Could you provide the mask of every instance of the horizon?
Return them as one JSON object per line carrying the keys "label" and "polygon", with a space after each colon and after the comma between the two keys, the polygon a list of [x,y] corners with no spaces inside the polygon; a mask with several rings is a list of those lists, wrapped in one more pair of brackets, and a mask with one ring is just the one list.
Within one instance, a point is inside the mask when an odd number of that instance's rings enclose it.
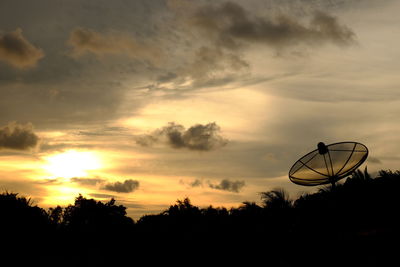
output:
{"label": "horizon", "polygon": [[399,38],[400,20],[396,13],[400,5],[398,1],[289,0],[213,1],[168,0],[146,1],[81,1],[43,0],[37,1],[5,0],[0,3],[0,151],[0,189],[30,197],[38,206],[46,208],[71,204],[78,195],[104,202],[112,198],[127,208],[128,215],[135,220],[146,214],[157,214],[179,200],[188,197],[195,206],[236,207],[246,201],[261,203],[260,193],[283,187],[293,199],[305,192],[315,192],[318,187],[304,187],[292,183],[288,176],[289,169],[300,157],[317,148],[318,141],[327,144],[344,141],[357,141],[369,147],[369,158],[359,169],[367,167],[372,176],[381,169],[397,170],[400,151],[398,115],[400,111],[399,77],[397,71],[400,66]]}
{"label": "horizon", "polygon": [[[284,188],[275,188],[269,191],[259,192],[259,197],[261,201],[245,201],[236,206],[227,207],[223,206],[205,205],[197,205],[192,202],[189,196],[179,199],[165,207],[164,209],[157,212],[140,214],[140,217],[134,217],[127,213],[123,215],[133,219],[132,223],[137,223],[143,218],[154,215],[156,216],[163,215],[165,212],[170,215],[170,211],[175,209],[177,206],[184,208],[187,203],[190,207],[195,209],[200,208],[198,210],[206,213],[202,215],[208,216],[206,210],[210,209],[219,210],[219,209],[226,210],[230,214],[234,214],[239,210],[243,209],[245,210],[252,207],[256,207],[260,209],[272,209],[299,208],[305,199],[311,199],[312,203],[313,196],[317,196],[327,194],[337,193],[346,195],[344,188],[355,190],[354,186],[362,188],[362,185],[371,184],[375,181],[383,180],[387,183],[390,183],[390,178],[397,177],[400,175],[400,171],[383,169],[374,174],[369,173],[366,167],[364,170],[356,169],[348,176],[341,178],[334,183],[322,183],[317,186],[312,186],[318,190],[312,190],[308,192],[303,192],[302,194],[295,197],[290,196]],[[122,204],[113,198],[99,200],[94,197],[90,197],[80,194],[74,198],[73,202],[63,206],[57,205],[44,209],[28,196],[22,195],[17,192],[6,191],[0,192],[7,200],[7,196],[14,200],[25,200],[21,203],[26,203],[26,207],[37,207],[44,211],[45,216],[51,217],[52,212],[58,208],[65,210],[71,207],[77,207],[77,200],[89,202],[94,200],[99,205],[103,205],[111,202],[113,207],[117,207]],[[286,206],[274,206],[275,201],[280,204],[283,199]],[[62,220],[56,223],[63,224]],[[129,209],[122,205],[125,210]]]}

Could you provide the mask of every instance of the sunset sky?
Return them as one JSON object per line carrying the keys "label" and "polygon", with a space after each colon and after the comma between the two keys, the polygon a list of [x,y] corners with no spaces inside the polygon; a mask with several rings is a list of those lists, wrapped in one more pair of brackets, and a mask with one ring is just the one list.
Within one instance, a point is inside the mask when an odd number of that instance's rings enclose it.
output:
{"label": "sunset sky", "polygon": [[400,16],[400,2],[395,0],[258,0],[204,1],[174,0],[36,0],[1,0],[0,9],[0,189],[31,197],[37,205],[45,208],[71,204],[79,194],[106,202],[112,197],[128,208],[128,214],[136,219],[145,214],[158,213],[180,198],[189,197],[197,206],[237,206],[244,201],[260,201],[259,193],[280,187],[286,189],[294,199],[303,192],[316,189],[292,184],[288,178],[288,170],[298,158],[315,148],[318,142],[358,141],[369,147],[370,155],[365,165],[371,173],[381,169],[397,170],[400,157]]}

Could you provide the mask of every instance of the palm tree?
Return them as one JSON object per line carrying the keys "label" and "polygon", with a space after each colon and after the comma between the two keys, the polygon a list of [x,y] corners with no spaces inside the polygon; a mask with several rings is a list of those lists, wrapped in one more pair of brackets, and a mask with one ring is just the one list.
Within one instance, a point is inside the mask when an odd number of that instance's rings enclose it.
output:
{"label": "palm tree", "polygon": [[292,208],[293,206],[293,201],[289,199],[289,195],[288,194],[284,189],[280,188],[271,191],[265,192],[261,192],[261,198],[263,202],[263,206],[266,208]]}
{"label": "palm tree", "polygon": [[163,214],[171,216],[199,216],[201,213],[199,208],[193,205],[188,197],[187,197],[183,200],[177,200],[177,204],[173,205],[170,206],[168,210],[164,211]]}
{"label": "palm tree", "polygon": [[354,172],[352,174],[351,179],[353,179],[361,181],[367,181],[372,179],[371,175],[368,173],[367,166],[366,166],[363,173],[362,171],[358,169]]}

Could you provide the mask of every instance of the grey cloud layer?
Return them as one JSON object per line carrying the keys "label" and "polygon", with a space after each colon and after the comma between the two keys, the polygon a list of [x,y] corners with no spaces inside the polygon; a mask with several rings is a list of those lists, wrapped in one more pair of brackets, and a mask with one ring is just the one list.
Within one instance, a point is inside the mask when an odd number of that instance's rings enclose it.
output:
{"label": "grey cloud layer", "polygon": [[6,149],[27,150],[34,147],[38,145],[39,138],[34,132],[31,124],[22,125],[15,123],[10,123],[5,126],[0,128],[0,149],[4,148]]}
{"label": "grey cloud layer", "polygon": [[70,179],[70,181],[78,184],[84,186],[92,186],[101,185],[100,189],[111,191],[119,193],[129,193],[134,191],[139,188],[139,181],[130,179],[126,180],[123,182],[106,183],[107,180],[102,178],[93,178],[79,177],[75,177]]}
{"label": "grey cloud layer", "polygon": [[303,43],[309,45],[318,45],[324,42],[332,42],[339,45],[347,45],[354,42],[354,33],[348,27],[339,24],[336,18],[325,13],[321,12],[316,12],[312,18],[308,26],[302,25],[299,20],[293,17],[281,15],[275,18],[259,17],[255,17],[238,4],[231,2],[227,2],[217,6],[203,6],[197,11],[192,24],[204,31],[205,35],[215,39],[217,44],[229,49],[235,49],[240,47],[244,42],[265,44],[278,49]]}
{"label": "grey cloud layer", "polygon": [[[0,1],[0,31],[10,32],[19,27],[23,30],[23,37],[46,53],[46,57],[39,61],[35,68],[30,68],[23,72],[17,68],[11,68],[0,59],[0,90],[3,94],[0,98],[0,125],[12,121],[28,121],[33,123],[37,129],[55,129],[76,128],[82,125],[103,123],[117,118],[126,111],[118,108],[125,101],[124,97],[127,91],[141,84],[147,84],[154,75],[149,69],[154,64],[153,59],[158,54],[152,53],[154,46],[146,42],[148,36],[155,36],[154,25],[158,24],[162,7],[162,0],[146,1],[114,1],[98,0],[78,1],[42,0],[31,2],[22,0]],[[132,50],[105,54],[101,56],[85,50],[88,55],[71,57],[72,48],[67,45],[69,36],[74,29],[88,29],[105,37],[116,37],[122,43],[123,37],[136,42],[141,49],[134,58]],[[128,103],[136,108],[143,106],[142,100],[135,99]]]}
{"label": "grey cloud layer", "polygon": [[122,183],[120,182],[110,183],[106,184],[102,189],[119,193],[128,193],[132,192],[137,189],[138,189],[139,185],[139,182],[135,180],[129,179],[130,180],[126,180]]}
{"label": "grey cloud layer", "polygon": [[218,184],[209,184],[209,187],[214,189],[232,192],[239,193],[241,189],[245,186],[245,182],[243,181],[232,181],[225,179]]}
{"label": "grey cloud layer", "polygon": [[114,33],[103,34],[86,28],[76,28],[71,33],[68,42],[73,48],[73,55],[78,56],[87,53],[92,53],[98,56],[101,56],[107,54],[119,54],[141,60],[140,59],[155,63],[160,62],[162,55],[161,50],[153,46],[141,44],[132,37],[126,34],[118,33],[114,32]]}
{"label": "grey cloud layer", "polygon": [[94,186],[101,183],[105,182],[105,179],[99,178],[88,178],[74,177],[69,180],[72,182],[77,183],[81,185],[88,186]]}
{"label": "grey cloud layer", "polygon": [[[0,88],[4,97],[0,98],[0,110],[4,115],[0,120],[3,124],[13,120],[33,122],[36,127],[73,127],[117,119],[144,106],[159,90],[176,98],[189,91],[207,87],[241,86],[251,78],[253,62],[246,58],[248,46],[254,43],[261,44],[264,49],[278,44],[314,43],[318,45],[325,42],[345,43],[353,38],[350,31],[334,18],[322,13],[313,17],[309,25],[302,24],[291,15],[278,19],[267,7],[264,15],[255,14],[253,4],[217,1],[215,3],[187,1],[189,8],[177,13],[172,7],[168,9],[163,1],[84,1],[63,2],[63,13],[59,9],[60,1],[43,0],[33,3],[4,0],[0,4],[0,16],[0,21],[5,29],[20,29],[1,35],[1,60],[18,68],[41,65],[23,72],[0,63]],[[40,49],[31,43],[32,35],[40,42]],[[271,5],[280,6],[279,1],[270,1]],[[126,94],[139,96],[127,98]],[[27,9],[19,9],[22,3]]]}
{"label": "grey cloud layer", "polygon": [[166,126],[157,130],[150,134],[137,137],[136,143],[142,146],[151,146],[157,143],[165,143],[175,149],[186,148],[190,150],[207,151],[219,148],[225,146],[228,141],[219,134],[220,128],[215,122],[204,125],[200,124],[197,124],[187,129],[182,125],[171,122]]}
{"label": "grey cloud layer", "polygon": [[[356,43],[355,33],[348,27],[339,22],[337,18],[324,11],[311,11],[302,15],[310,21],[306,23],[289,9],[284,12],[279,12],[270,7],[264,15],[257,15],[253,9],[246,10],[241,4],[230,1],[201,2],[181,1],[169,1],[169,7],[176,17],[176,21],[170,25],[177,27],[176,33],[184,43],[182,47],[188,46],[191,52],[186,54],[177,67],[167,66],[168,71],[151,87],[162,90],[175,88],[181,91],[197,88],[222,86],[249,78],[252,65],[246,58],[246,53],[255,48],[266,50],[271,49],[278,55],[286,55],[284,52],[299,49],[314,49],[324,44],[334,44],[342,47]],[[165,88],[163,81],[166,76],[170,78],[166,81],[169,88]],[[270,1],[270,6],[281,6],[275,1]],[[288,2],[287,6],[296,6],[296,4]]]}
{"label": "grey cloud layer", "polygon": [[[207,185],[208,187],[213,189],[231,192],[238,193],[242,190],[245,185],[245,181],[241,180],[232,181],[228,179],[224,179],[219,182],[220,183],[215,183],[208,181],[207,180]],[[186,184],[191,187],[203,187],[204,183],[201,179],[194,179],[196,180],[187,183],[183,181],[180,183],[185,184]]]}
{"label": "grey cloud layer", "polygon": [[43,51],[32,44],[22,35],[22,30],[19,28],[14,31],[3,34],[0,34],[0,61],[4,61],[16,68],[25,68],[34,67],[37,63],[44,55]]}

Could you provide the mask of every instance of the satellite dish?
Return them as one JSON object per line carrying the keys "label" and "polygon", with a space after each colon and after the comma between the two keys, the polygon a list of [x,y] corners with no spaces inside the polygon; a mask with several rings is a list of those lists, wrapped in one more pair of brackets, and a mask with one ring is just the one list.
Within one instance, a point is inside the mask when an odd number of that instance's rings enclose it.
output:
{"label": "satellite dish", "polygon": [[316,186],[331,183],[333,187],[337,181],[349,175],[359,167],[368,157],[368,150],[366,146],[357,142],[342,142],[326,145],[322,142],[320,142],[317,149],[300,158],[291,168],[289,172],[289,179],[296,184],[306,186]]}

